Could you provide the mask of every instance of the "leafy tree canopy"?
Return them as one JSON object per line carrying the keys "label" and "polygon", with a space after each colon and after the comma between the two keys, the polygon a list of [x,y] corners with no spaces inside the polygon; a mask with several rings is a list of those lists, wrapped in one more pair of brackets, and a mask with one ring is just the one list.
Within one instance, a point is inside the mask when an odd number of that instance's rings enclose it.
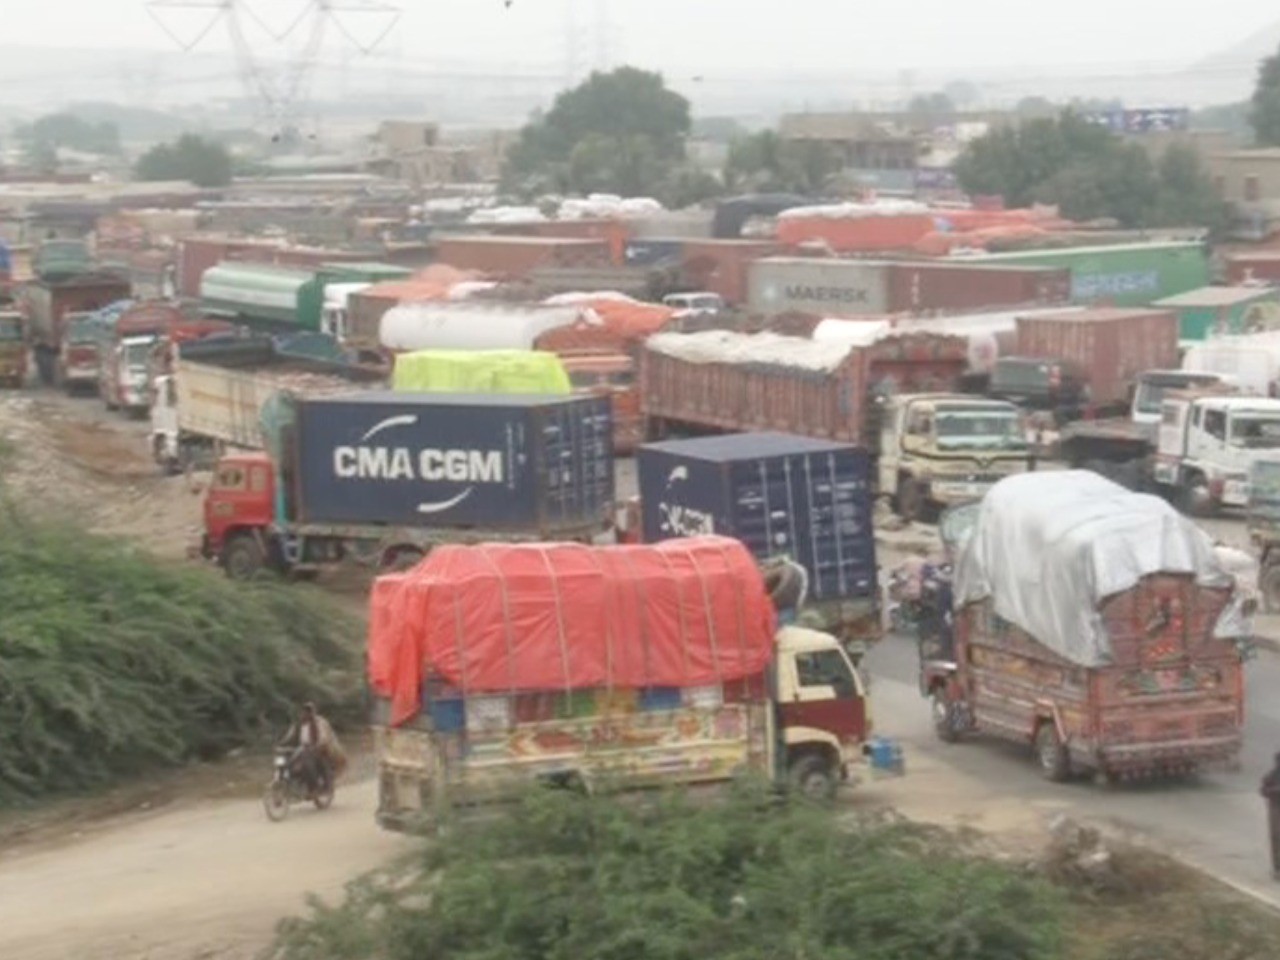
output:
{"label": "leafy tree canopy", "polygon": [[771,130],[766,130],[738,140],[731,146],[725,172],[725,182],[732,190],[748,192],[815,194],[825,190],[842,166],[839,155],[829,144],[817,141],[787,141]]}
{"label": "leafy tree canopy", "polygon": [[1280,50],[1274,55],[1261,61],[1256,87],[1251,101],[1250,122],[1253,128],[1258,146],[1280,146]]}
{"label": "leafy tree canopy", "polygon": [[1001,127],[972,142],[956,163],[956,173],[962,187],[971,194],[1001,195],[1010,206],[1023,206],[1037,202],[1057,204],[1065,216],[1079,220],[1114,218],[1127,227],[1198,225],[1216,229],[1224,223],[1225,211],[1195,152],[1187,147],[1171,147],[1155,165],[1141,146],[1125,142],[1070,110],[1055,119],[1031,119],[1016,127]]}
{"label": "leafy tree canopy", "polygon": [[554,191],[577,192],[606,191],[630,195],[661,194],[667,177],[681,164],[691,124],[689,103],[684,97],[667,89],[660,74],[624,66],[608,73],[594,73],[580,85],[559,95],[549,111],[526,126],[508,158],[504,179],[506,188],[525,192]]}
{"label": "leafy tree canopy", "polygon": [[19,126],[16,132],[17,139],[25,143],[31,151],[55,150],[60,147],[91,153],[116,154],[120,153],[120,137],[116,124],[107,121],[94,123],[67,112],[44,115],[29,124]]}
{"label": "leafy tree canopy", "polygon": [[137,161],[135,172],[138,179],[146,181],[185,180],[202,187],[215,187],[228,185],[232,178],[232,158],[224,146],[187,133],[171,144],[159,144],[153,147]]}

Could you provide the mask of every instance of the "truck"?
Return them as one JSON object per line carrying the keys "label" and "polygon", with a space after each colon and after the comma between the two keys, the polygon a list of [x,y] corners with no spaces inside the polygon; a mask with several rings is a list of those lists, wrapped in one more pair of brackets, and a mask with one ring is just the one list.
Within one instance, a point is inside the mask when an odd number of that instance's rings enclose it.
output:
{"label": "truck", "polygon": [[209,462],[228,448],[263,449],[264,443],[261,413],[267,401],[282,390],[297,396],[351,392],[383,383],[383,371],[298,353],[290,340],[279,340],[263,335],[230,337],[213,337],[182,342],[170,350],[168,370],[153,377],[150,447],[157,464],[170,473]]}
{"label": "truck", "polygon": [[97,387],[100,398],[108,410],[121,410],[133,416],[142,416],[151,406],[150,362],[157,345],[165,338],[170,328],[184,321],[185,315],[176,304],[164,301],[140,301],[132,304],[112,319],[104,318],[98,329],[99,338],[97,352]]}
{"label": "truck", "polygon": [[690,334],[663,333],[649,338],[642,356],[641,393],[648,437],[661,440],[670,431],[713,432],[780,431],[866,447],[873,455],[878,494],[889,498],[902,516],[916,520],[938,506],[978,497],[998,478],[1031,468],[1031,454],[1017,408],[1011,403],[952,393],[969,364],[969,345],[964,338],[929,332],[888,330],[862,343],[831,344],[767,333],[749,335],[717,330]]}
{"label": "truck", "polygon": [[204,503],[204,531],[199,553],[239,580],[254,577],[265,569],[307,577],[347,558],[384,567],[412,566],[438,544],[501,541],[588,540],[608,529],[614,521],[612,435],[608,400],[597,397],[448,394],[401,394],[378,391],[335,396],[274,396],[259,414],[266,452],[228,453],[218,460]]}
{"label": "truck", "polygon": [[27,324],[28,340],[40,378],[45,384],[52,385],[56,379],[58,360],[61,350],[66,315],[99,309],[130,297],[130,282],[111,272],[78,273],[58,280],[36,280],[22,287],[22,302]]}
{"label": "truck", "polygon": [[751,774],[775,778],[814,798],[828,798],[884,751],[873,738],[869,698],[859,672],[833,637],[795,625],[779,628],[760,574],[743,544],[727,538],[701,537],[648,546],[590,547],[567,545],[444,546],[411,572],[379,578],[372,594],[368,655],[378,773],[377,823],[389,830],[434,828],[453,808],[510,800],[536,784],[585,789],[724,784]]}
{"label": "truck", "polygon": [[44,282],[57,283],[78,275],[92,273],[94,269],[93,254],[87,241],[72,239],[49,239],[37,244],[32,260],[32,271],[37,279]]}
{"label": "truck", "polygon": [[722,535],[740,540],[760,564],[784,557],[803,568],[807,580],[803,608],[813,625],[835,636],[857,656],[881,636],[876,549],[873,527],[873,478],[867,452],[847,444],[777,433],[746,433],[646,444],[636,452],[643,542],[656,543],[679,537]]}
{"label": "truck", "polygon": [[1216,391],[1174,391],[1165,395],[1153,473],[1155,484],[1194,516],[1211,516],[1223,507],[1246,508],[1249,501],[1249,477],[1252,463],[1280,449],[1280,400],[1242,396],[1224,396]]}
{"label": "truck", "polygon": [[1045,778],[1058,782],[1088,771],[1104,781],[1190,773],[1207,767],[1238,764],[1243,741],[1244,693],[1242,664],[1252,623],[1233,576],[1223,568],[1208,536],[1159,497],[1133,493],[1089,471],[1068,471],[1012,477],[993,488],[980,504],[959,509],[976,514],[958,551],[954,583],[954,638],[921,663],[921,690],[930,700],[935,732],[949,743],[979,732],[1031,747]]}
{"label": "truck", "polygon": [[1127,486],[1138,488],[1145,486],[1150,475],[1157,442],[1164,398],[1168,392],[1189,389],[1212,389],[1224,394],[1234,389],[1233,382],[1219,374],[1169,369],[1147,371],[1139,375],[1133,390],[1127,417],[1079,420],[1063,425],[1054,446],[1056,457],[1074,468],[1088,468],[1105,474]]}
{"label": "truck", "polygon": [[16,311],[0,310],[0,384],[14,388],[20,388],[26,380],[27,349],[25,341],[24,326],[22,314]]}
{"label": "truck", "polygon": [[58,359],[56,379],[68,395],[91,390],[97,391],[100,360],[99,356],[102,320],[105,311],[111,310],[110,306],[102,310],[72,313],[66,316],[64,333]]}

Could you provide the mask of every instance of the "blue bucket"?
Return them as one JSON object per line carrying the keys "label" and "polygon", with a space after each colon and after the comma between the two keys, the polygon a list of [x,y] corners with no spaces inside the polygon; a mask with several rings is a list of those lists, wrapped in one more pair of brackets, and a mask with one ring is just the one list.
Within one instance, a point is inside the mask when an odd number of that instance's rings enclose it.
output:
{"label": "blue bucket", "polygon": [[874,771],[899,774],[904,772],[905,764],[902,748],[898,743],[883,737],[875,737],[866,745],[866,753],[869,759],[871,767]]}

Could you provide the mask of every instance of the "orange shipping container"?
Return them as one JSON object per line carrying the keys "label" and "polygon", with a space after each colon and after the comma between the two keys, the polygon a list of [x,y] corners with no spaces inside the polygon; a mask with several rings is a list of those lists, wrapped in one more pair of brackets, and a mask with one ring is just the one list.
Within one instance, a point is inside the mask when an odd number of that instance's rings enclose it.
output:
{"label": "orange shipping container", "polygon": [[520,224],[498,225],[490,229],[496,235],[540,237],[547,238],[603,240],[608,244],[610,263],[615,266],[625,266],[625,248],[633,233],[627,221],[609,218],[576,220],[557,220]]}
{"label": "orange shipping container", "polygon": [[837,252],[871,252],[909,249],[935,229],[935,218],[929,214],[902,214],[853,217],[779,217],[777,235],[779,242],[791,246],[815,242],[824,242]]}
{"label": "orange shipping container", "polygon": [[1143,371],[1178,368],[1178,315],[1170,310],[1099,308],[1072,312],[1017,318],[1017,354],[1024,356],[1066,361],[1087,378],[1093,405],[1108,406],[1127,402],[1130,386]]}
{"label": "orange shipping container", "polygon": [[607,241],[517,236],[456,235],[439,237],[434,241],[437,262],[462,270],[475,270],[501,279],[522,279],[537,268],[563,268],[605,266],[609,264],[609,246]]}

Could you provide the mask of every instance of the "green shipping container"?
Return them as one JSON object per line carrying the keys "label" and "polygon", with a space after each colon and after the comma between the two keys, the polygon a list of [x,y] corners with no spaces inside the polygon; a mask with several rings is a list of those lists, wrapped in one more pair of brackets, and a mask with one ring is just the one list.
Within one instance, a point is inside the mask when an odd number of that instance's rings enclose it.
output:
{"label": "green shipping container", "polygon": [[1084,304],[1106,303],[1121,307],[1146,306],[1155,301],[1207,286],[1211,278],[1208,251],[1204,244],[1196,242],[1167,242],[1159,243],[1047,249],[990,254],[974,261],[983,262],[1064,267],[1071,271],[1072,302]]}
{"label": "green shipping container", "polygon": [[1238,334],[1247,332],[1280,311],[1280,292],[1273,288],[1209,286],[1153,302],[1151,306],[1174,311],[1179,317],[1179,336],[1181,341],[1203,341],[1211,335]]}
{"label": "green shipping container", "polygon": [[226,318],[266,331],[305,329],[318,332],[323,298],[322,287],[315,274],[309,271],[247,263],[224,262],[204,272],[200,282],[200,300],[202,309],[209,315]]}

